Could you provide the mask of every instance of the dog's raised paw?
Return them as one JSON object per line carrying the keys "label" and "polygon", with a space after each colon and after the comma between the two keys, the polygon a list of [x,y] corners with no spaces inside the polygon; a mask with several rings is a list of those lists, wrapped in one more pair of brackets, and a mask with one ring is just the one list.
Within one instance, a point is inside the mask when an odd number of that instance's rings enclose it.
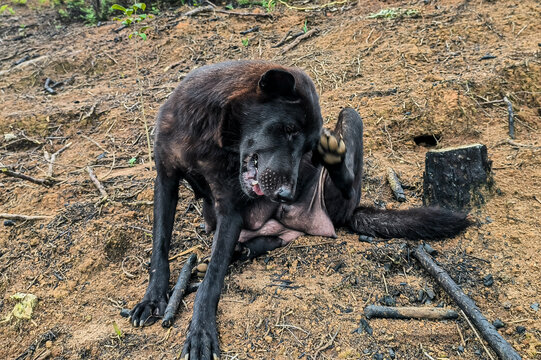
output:
{"label": "dog's raised paw", "polygon": [[340,163],[343,161],[346,150],[346,146],[344,141],[338,135],[334,134],[328,129],[323,129],[317,149],[322,158],[323,162],[328,165],[335,165]]}

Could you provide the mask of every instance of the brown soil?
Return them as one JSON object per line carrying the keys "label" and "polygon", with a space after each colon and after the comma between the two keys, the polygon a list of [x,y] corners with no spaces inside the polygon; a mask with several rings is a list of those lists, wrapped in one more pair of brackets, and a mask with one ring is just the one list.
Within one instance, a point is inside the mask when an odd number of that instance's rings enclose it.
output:
{"label": "brown soil", "polygon": [[[137,330],[118,314],[121,307],[132,308],[145,292],[151,243],[153,170],[149,171],[146,137],[142,117],[143,106],[151,130],[157,110],[177,84],[192,68],[229,59],[259,58],[302,67],[312,76],[320,92],[322,109],[330,127],[342,107],[353,106],[364,116],[366,131],[366,176],[364,203],[381,202],[401,208],[419,205],[426,147],[415,145],[414,136],[437,134],[440,147],[480,142],[486,145],[493,163],[496,191],[485,206],[472,212],[478,224],[459,237],[431,244],[438,251],[437,260],[476,302],[489,320],[502,319],[506,325],[500,332],[527,359],[541,358],[541,314],[530,306],[540,302],[541,204],[540,158],[541,74],[540,52],[541,8],[539,1],[357,1],[329,7],[329,11],[302,12],[277,4],[273,20],[233,17],[218,13],[189,18],[179,16],[187,7],[164,13],[151,20],[148,41],[128,40],[129,30],[111,32],[119,26],[110,21],[99,27],[58,24],[52,10],[16,6],[16,15],[0,16],[0,134],[14,134],[16,139],[0,139],[0,162],[11,169],[38,178],[45,178],[48,166],[43,152],[53,153],[68,143],[73,145],[57,156],[52,171],[58,183],[49,188],[6,176],[0,177],[0,213],[52,216],[44,221],[15,221],[14,227],[0,224],[0,313],[3,318],[14,307],[9,297],[16,292],[29,292],[40,298],[32,320],[0,324],[0,358],[17,358],[51,329],[57,337],[25,358],[34,359],[47,348],[54,358],[110,359],[175,358],[181,350],[195,295],[189,297],[170,332],[157,325]],[[356,333],[365,304],[378,303],[387,292],[401,305],[421,305],[416,296],[421,289],[434,289],[433,304],[457,307],[408,254],[406,246],[416,245],[399,240],[370,244],[358,241],[358,237],[342,229],[337,240],[307,236],[258,260],[231,265],[219,307],[218,323],[224,359],[373,359],[379,352],[388,360],[390,348],[402,359],[440,358],[489,359],[478,339],[465,321],[369,320],[374,334]],[[209,256],[212,238],[201,231],[200,207],[187,188],[182,187],[171,255],[198,245],[197,254]],[[273,47],[290,29],[301,30],[306,20],[308,29],[319,28],[319,33],[285,54]],[[408,188],[406,204],[395,203],[385,181],[385,169],[392,165]],[[395,19],[367,19],[367,15],[387,7],[418,8],[421,16]],[[505,95],[511,100],[517,116],[515,146],[508,143]],[[85,166],[91,166],[108,193],[109,201],[99,203],[100,195],[89,178]],[[45,78],[64,82],[53,96],[44,91]],[[172,279],[177,276],[186,256],[172,260]],[[238,32],[260,25],[259,32],[242,35]],[[485,275],[493,274],[494,286],[483,285]],[[15,67],[12,63],[27,55],[33,58]],[[115,336],[113,321],[122,329],[122,339]],[[138,160],[133,167],[128,162],[133,156]],[[489,53],[493,59],[479,60]]]}

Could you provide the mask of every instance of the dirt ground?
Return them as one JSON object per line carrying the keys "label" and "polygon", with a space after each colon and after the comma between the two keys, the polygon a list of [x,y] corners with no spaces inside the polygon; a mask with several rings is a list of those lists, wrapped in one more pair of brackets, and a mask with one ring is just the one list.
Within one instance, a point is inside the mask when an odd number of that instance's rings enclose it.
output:
{"label": "dirt ground", "polygon": [[[0,165],[42,180],[50,174],[56,181],[49,187],[12,177],[0,176],[0,213],[50,216],[38,221],[17,220],[0,223],[0,315],[3,319],[15,305],[9,297],[17,292],[32,293],[40,299],[31,319],[0,324],[0,359],[34,359],[47,356],[58,359],[172,359],[180,355],[195,295],[189,295],[170,331],[157,325],[137,330],[118,314],[121,308],[132,308],[144,294],[151,248],[153,172],[149,167],[145,118],[152,133],[156,111],[183,77],[197,66],[232,59],[265,59],[302,68],[315,80],[328,128],[332,126],[341,108],[352,105],[365,119],[366,180],[362,202],[397,208],[420,206],[425,153],[431,144],[414,142],[416,136],[429,135],[438,139],[435,148],[474,143],[486,144],[493,167],[495,189],[485,206],[470,212],[477,224],[458,237],[433,244],[437,260],[474,300],[490,321],[501,319],[506,325],[499,331],[525,359],[541,359],[540,276],[541,230],[541,121],[541,3],[537,1],[375,1],[341,1],[324,8],[325,1],[288,1],[297,7],[319,7],[307,12],[278,3],[270,19],[209,13],[189,18],[181,16],[189,7],[167,10],[149,21],[148,41],[128,39],[129,29],[113,32],[120,26],[112,21],[96,26],[59,23],[53,10],[35,5],[17,6],[15,15],[0,15]],[[358,330],[364,307],[391,298],[399,305],[433,306],[437,304],[456,309],[456,305],[407,252],[417,244],[400,240],[366,243],[343,228],[336,239],[305,237],[256,261],[232,264],[219,306],[218,324],[224,359],[428,359],[491,359],[466,321],[369,320],[373,334]],[[201,203],[195,202],[189,189],[182,186],[171,256],[190,250],[202,257],[209,256],[212,237],[202,232]],[[318,33],[287,52],[273,46],[290,30],[319,29]],[[407,187],[408,202],[400,204],[394,200],[385,180],[386,168],[392,166]],[[384,8],[418,9],[418,15],[389,19],[372,19],[367,16]],[[516,114],[516,139],[508,143],[506,95]],[[105,202],[89,177],[86,168],[90,165],[109,196]],[[171,262],[173,282],[188,255],[181,255]],[[60,83],[54,96],[43,90],[46,78]],[[70,144],[55,158],[51,174],[44,153],[52,154]],[[243,35],[239,32],[256,26],[260,30]],[[234,11],[265,11],[258,6]],[[485,286],[489,273],[494,285]],[[28,59],[18,65],[13,64],[28,55]],[[121,329],[117,337],[113,322]]]}

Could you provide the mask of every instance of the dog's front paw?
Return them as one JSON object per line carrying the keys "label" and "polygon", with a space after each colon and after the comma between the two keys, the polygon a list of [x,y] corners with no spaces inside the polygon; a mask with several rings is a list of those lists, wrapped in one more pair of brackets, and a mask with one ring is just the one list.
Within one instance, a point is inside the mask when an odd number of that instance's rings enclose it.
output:
{"label": "dog's front paw", "polygon": [[317,150],[321,157],[321,158],[325,165],[331,165],[331,166],[339,164],[343,161],[346,151],[346,147],[345,143],[341,138],[334,134],[329,130],[324,128],[321,135]]}
{"label": "dog's front paw", "polygon": [[194,359],[201,360],[218,360],[220,355],[218,335],[215,325],[206,324],[208,325],[196,324],[192,322],[182,351],[181,360],[188,360]]}
{"label": "dog's front paw", "polygon": [[130,312],[130,321],[133,326],[137,327],[148,326],[153,324],[159,319],[163,317],[165,310],[167,306],[167,299],[166,294],[162,296],[145,296],[142,301],[133,308]]}

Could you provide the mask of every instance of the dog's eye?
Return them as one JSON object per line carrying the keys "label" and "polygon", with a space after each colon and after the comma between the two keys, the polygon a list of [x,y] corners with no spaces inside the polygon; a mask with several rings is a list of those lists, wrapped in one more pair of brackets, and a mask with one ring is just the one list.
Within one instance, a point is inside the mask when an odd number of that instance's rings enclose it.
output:
{"label": "dog's eye", "polygon": [[289,124],[284,126],[284,132],[288,135],[293,135],[299,132],[299,129],[293,125],[289,125]]}

